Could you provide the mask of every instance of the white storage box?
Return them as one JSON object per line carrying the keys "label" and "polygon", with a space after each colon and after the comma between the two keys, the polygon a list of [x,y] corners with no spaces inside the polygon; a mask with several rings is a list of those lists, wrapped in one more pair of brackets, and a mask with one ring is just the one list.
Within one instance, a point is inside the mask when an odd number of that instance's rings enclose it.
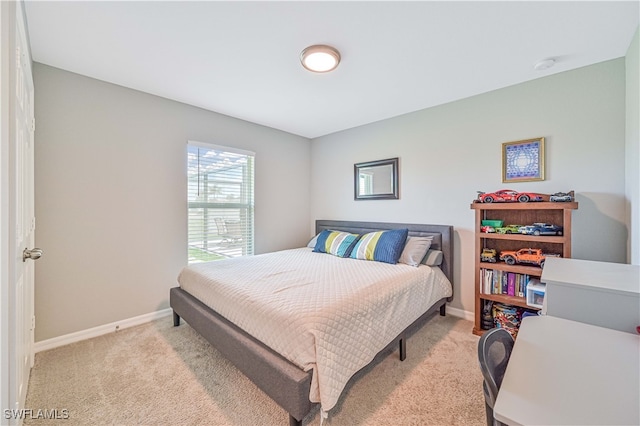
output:
{"label": "white storage box", "polygon": [[546,291],[546,284],[542,283],[537,279],[531,278],[527,286],[526,301],[527,305],[533,307],[542,309],[545,297]]}
{"label": "white storage box", "polygon": [[571,320],[630,333],[637,335],[636,327],[640,326],[640,265],[635,265],[564,258],[547,258],[541,278],[546,285],[546,293],[545,302],[547,315]]}

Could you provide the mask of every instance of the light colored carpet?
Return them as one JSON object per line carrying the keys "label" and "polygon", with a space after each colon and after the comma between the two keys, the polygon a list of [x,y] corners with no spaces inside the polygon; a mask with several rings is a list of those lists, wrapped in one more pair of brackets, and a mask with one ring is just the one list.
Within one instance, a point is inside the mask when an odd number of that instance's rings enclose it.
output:
{"label": "light colored carpet", "polygon": [[[25,407],[35,410],[68,409],[69,420],[26,419],[25,424],[106,425],[288,425],[288,415],[183,321],[180,327],[172,327],[173,320],[169,317],[129,329],[36,354]],[[485,425],[482,380],[477,359],[477,337],[471,334],[472,323],[451,316],[441,317],[437,315],[407,340],[407,360],[399,362],[397,350],[360,372],[351,381],[324,425]],[[304,425],[320,425],[319,409],[314,409],[303,421]]]}

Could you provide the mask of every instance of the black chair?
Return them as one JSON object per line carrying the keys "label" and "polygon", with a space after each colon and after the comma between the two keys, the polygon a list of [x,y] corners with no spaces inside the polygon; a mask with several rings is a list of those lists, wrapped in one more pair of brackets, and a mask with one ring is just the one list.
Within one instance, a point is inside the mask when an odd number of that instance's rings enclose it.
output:
{"label": "black chair", "polygon": [[478,354],[480,365],[484,380],[483,385],[485,401],[487,426],[499,426],[503,424],[494,419],[493,409],[505,372],[514,344],[514,340],[511,334],[506,330],[502,328],[494,328],[485,332],[479,340],[478,349]]}

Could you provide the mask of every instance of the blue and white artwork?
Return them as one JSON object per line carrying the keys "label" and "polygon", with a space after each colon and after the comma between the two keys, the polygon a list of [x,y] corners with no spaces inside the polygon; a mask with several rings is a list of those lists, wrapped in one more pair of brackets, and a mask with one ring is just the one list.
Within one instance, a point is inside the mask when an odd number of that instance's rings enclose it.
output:
{"label": "blue and white artwork", "polygon": [[534,140],[521,143],[505,144],[504,150],[505,160],[505,172],[504,181],[535,180],[540,180],[543,178],[541,173],[541,153],[543,152],[541,148],[542,140]]}

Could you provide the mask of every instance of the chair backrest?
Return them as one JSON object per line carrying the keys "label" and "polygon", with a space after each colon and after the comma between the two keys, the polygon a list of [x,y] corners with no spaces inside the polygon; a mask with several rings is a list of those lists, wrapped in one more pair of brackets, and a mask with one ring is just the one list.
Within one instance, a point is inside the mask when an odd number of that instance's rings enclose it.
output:
{"label": "chair backrest", "polygon": [[225,222],[223,218],[219,217],[215,217],[214,219],[217,230],[218,235],[223,235],[227,234],[227,231]]}
{"label": "chair backrest", "polygon": [[501,385],[514,344],[514,339],[508,331],[502,328],[495,328],[485,332],[479,340],[478,349],[478,354],[481,370],[484,378],[485,396],[486,401],[489,407],[493,408],[499,389]]}

